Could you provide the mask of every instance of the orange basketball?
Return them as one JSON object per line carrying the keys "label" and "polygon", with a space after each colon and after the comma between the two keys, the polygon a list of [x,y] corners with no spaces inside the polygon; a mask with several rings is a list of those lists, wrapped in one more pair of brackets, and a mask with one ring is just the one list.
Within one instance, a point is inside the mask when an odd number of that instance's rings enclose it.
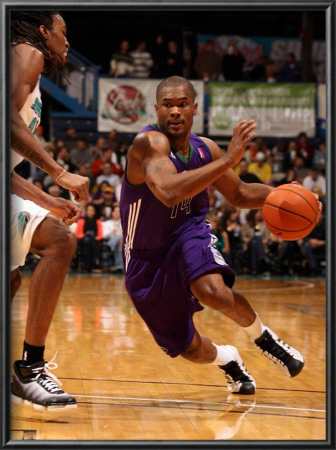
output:
{"label": "orange basketball", "polygon": [[319,212],[318,201],[311,191],[298,184],[284,184],[274,189],[266,198],[263,207],[263,220],[269,230],[275,235],[284,240],[289,241],[297,240],[305,237],[314,229],[319,217]]}

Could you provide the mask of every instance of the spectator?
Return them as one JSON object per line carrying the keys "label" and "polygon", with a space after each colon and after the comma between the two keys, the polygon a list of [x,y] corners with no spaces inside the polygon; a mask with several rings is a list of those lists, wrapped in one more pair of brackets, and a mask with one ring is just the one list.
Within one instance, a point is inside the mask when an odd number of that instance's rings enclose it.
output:
{"label": "spectator", "polygon": [[112,129],[108,134],[107,141],[107,147],[111,148],[113,152],[116,152],[118,150],[120,143],[119,145],[118,137],[118,133],[116,129]]}
{"label": "spectator", "polygon": [[94,203],[97,205],[98,214],[101,220],[103,221],[111,218],[113,208],[117,202],[115,195],[114,187],[110,186],[104,186],[101,191],[101,197],[99,201]]}
{"label": "spectator", "polygon": [[309,172],[309,175],[308,175],[303,178],[302,185],[306,188],[311,191],[316,186],[318,186],[321,190],[324,195],[326,194],[326,181],[325,177],[321,174],[318,168],[314,167],[312,167]]}
{"label": "spectator", "polygon": [[261,181],[261,182],[265,184],[270,185],[272,184],[272,168],[266,161],[266,157],[264,153],[259,151],[256,155],[256,161],[251,163],[248,168],[248,172],[251,173],[255,174]]}
{"label": "spectator", "polygon": [[238,260],[238,256],[242,249],[241,230],[241,224],[239,218],[239,209],[233,206],[228,206],[225,210],[224,214],[222,218],[222,224],[223,228],[227,233],[229,239],[230,255],[232,263],[232,267],[236,270],[240,269],[239,261]]}
{"label": "spectator", "polygon": [[163,56],[165,52],[165,46],[164,39],[162,34],[158,34],[156,37],[155,43],[152,50],[153,59],[154,63],[153,62],[152,78],[163,78],[166,76],[165,71],[165,61]]}
{"label": "spectator", "polygon": [[96,143],[94,147],[92,149],[94,159],[97,159],[101,157],[103,151],[107,146],[107,140],[105,137],[101,136],[99,136],[96,141]]}
{"label": "spectator", "polygon": [[197,53],[194,64],[194,68],[197,75],[197,78],[206,81],[216,81],[221,73],[221,58],[220,54],[215,51],[215,45],[213,40],[208,40],[205,45],[204,48]]}
{"label": "spectator", "polygon": [[[93,191],[91,198],[92,203],[94,203],[99,209],[99,205],[103,203],[104,200],[102,191],[107,187],[111,187],[107,181],[103,181],[100,185],[96,184]],[[113,187],[112,190],[113,192]]]}
{"label": "spectator", "polygon": [[297,176],[295,168],[288,168],[286,172],[284,177],[277,181],[276,185],[279,186],[283,184],[288,184],[294,182],[292,181],[297,181]]}
{"label": "spectator", "polygon": [[141,40],[137,42],[135,50],[131,52],[131,57],[132,55],[134,67],[132,76],[135,78],[150,78],[151,70],[153,66],[154,62],[151,55],[149,51],[145,50],[147,46],[145,40]]}
{"label": "spectator", "polygon": [[261,56],[260,61],[256,64],[250,72],[248,76],[249,80],[254,81],[265,81],[266,77],[266,67],[267,65],[270,61],[268,55],[264,54],[262,55]]}
{"label": "spectator", "polygon": [[100,219],[98,218],[95,205],[91,203],[87,203],[85,210],[85,215],[78,220],[75,230],[75,234],[78,240],[78,246],[81,252],[84,264],[83,268],[85,272],[95,272],[99,271],[99,248],[98,244],[102,239],[102,225]]}
{"label": "spectator", "polygon": [[305,132],[300,132],[298,136],[298,149],[299,153],[303,156],[305,162],[305,166],[307,167],[311,167],[314,156],[314,148],[312,144],[308,142],[307,135]]}
{"label": "spectator", "polygon": [[317,167],[321,172],[323,174],[325,174],[326,157],[325,154],[326,144],[324,139],[320,140],[317,147],[314,151],[314,156],[313,161],[312,163],[313,167]]}
{"label": "spectator", "polygon": [[101,168],[102,172],[96,179],[96,183],[99,185],[103,181],[107,181],[110,185],[111,186],[116,185],[120,183],[120,176],[114,173],[112,173],[112,163],[111,161],[107,161],[102,164]]}
{"label": "spectator", "polygon": [[113,173],[115,173],[120,175],[125,172],[126,162],[126,157],[129,147],[129,142],[125,139],[121,139],[119,142],[119,146],[117,150],[112,153],[111,160],[114,165]]}
{"label": "spectator", "polygon": [[47,149],[47,147],[54,147],[54,144],[51,142],[46,140],[43,134],[44,130],[44,129],[42,125],[39,125],[36,130],[34,136],[40,144],[44,149]]}
{"label": "spectator", "polygon": [[94,159],[92,150],[88,145],[86,140],[82,138],[78,138],[80,139],[77,139],[77,144],[75,148],[73,148],[70,152],[70,159],[73,165],[78,169],[81,164],[87,163],[91,166],[92,163]]}
{"label": "spectator", "polygon": [[130,44],[128,40],[122,40],[120,44],[120,48],[118,52],[113,53],[112,57],[110,61],[110,73],[113,77],[120,78],[129,78],[133,76],[133,72],[134,68],[133,63],[133,59],[129,51]]}
{"label": "spectator", "polygon": [[270,237],[270,233],[262,219],[262,209],[251,209],[246,216],[246,222],[241,229],[241,239],[243,243],[243,248],[247,253],[249,266],[253,275],[264,272],[268,269],[268,265],[266,253],[268,242]]}
{"label": "spectator", "polygon": [[309,275],[320,275],[323,269],[320,264],[320,262],[325,261],[326,251],[326,224],[325,217],[323,209],[320,213],[319,220],[316,226],[308,236],[304,240],[303,246],[305,255],[307,260],[307,264],[309,271]]}
{"label": "spectator", "polygon": [[265,76],[263,81],[264,81],[267,83],[275,83],[280,81],[279,76],[278,74],[275,66],[274,63],[270,62],[266,64],[265,71]]}
{"label": "spectator", "polygon": [[246,183],[262,183],[262,182],[257,175],[253,173],[249,173],[248,170],[249,165],[246,159],[242,158],[239,163],[237,167],[235,169],[236,172],[239,176],[242,181]]}
{"label": "spectator", "polygon": [[177,42],[174,40],[168,40],[167,48],[163,54],[164,59],[163,68],[165,75],[165,77],[176,75],[181,76],[183,75],[183,61],[182,56],[179,50]]}
{"label": "spectator", "polygon": [[79,137],[77,134],[77,131],[75,127],[73,126],[69,126],[66,131],[66,136],[64,140],[64,143],[67,148],[70,153],[72,149],[76,148]]}
{"label": "spectator", "polygon": [[293,167],[295,163],[295,160],[297,156],[301,156],[298,151],[298,145],[297,140],[293,139],[288,142],[287,148],[285,151],[283,161],[283,168],[285,172],[288,169]]}
{"label": "spectator", "polygon": [[112,153],[112,149],[108,147],[102,150],[102,153],[100,157],[92,162],[91,167],[91,173],[92,175],[95,179],[103,173],[102,169],[103,165],[107,162],[111,162]]}
{"label": "spectator", "polygon": [[43,190],[47,191],[48,194],[54,197],[60,197],[64,198],[68,200],[70,199],[70,195],[69,191],[64,189],[53,181],[48,185],[45,185],[45,189]]}
{"label": "spectator", "polygon": [[298,153],[295,158],[293,168],[295,169],[297,178],[296,181],[299,181],[297,182],[302,183],[303,179],[309,174],[309,169],[305,166],[305,162],[303,157]]}
{"label": "spectator", "polygon": [[267,156],[271,153],[266,143],[263,138],[259,137],[257,137],[254,141],[249,147],[247,151],[249,156],[249,161],[255,161],[257,153],[260,152],[264,153],[265,156]]}
{"label": "spectator", "polygon": [[56,146],[55,156],[56,162],[65,169],[73,174],[76,170],[76,166],[71,162],[70,154],[66,146],[64,144],[63,146],[57,147]]}
{"label": "spectator", "polygon": [[299,64],[296,61],[295,54],[291,52],[287,54],[287,55],[285,64],[284,64],[279,73],[281,81],[288,82],[297,82],[301,80],[301,73]]}
{"label": "spectator", "polygon": [[210,223],[212,230],[213,235],[217,238],[217,242],[215,244],[216,248],[221,254],[224,258],[227,264],[231,264],[232,263],[231,259],[230,250],[229,237],[227,231],[222,228],[221,221],[219,217],[215,214],[211,213],[207,217]]}
{"label": "spectator", "polygon": [[121,248],[122,236],[122,230],[120,216],[120,210],[119,205],[113,206],[111,219],[103,221],[103,239],[107,240],[107,244],[110,248],[113,254],[114,258],[114,268],[110,271],[113,273],[123,273],[123,261]]}
{"label": "spectator", "polygon": [[240,81],[244,79],[243,70],[245,62],[245,59],[236,46],[234,41],[229,41],[228,44],[227,50],[222,59],[222,73],[226,81]]}

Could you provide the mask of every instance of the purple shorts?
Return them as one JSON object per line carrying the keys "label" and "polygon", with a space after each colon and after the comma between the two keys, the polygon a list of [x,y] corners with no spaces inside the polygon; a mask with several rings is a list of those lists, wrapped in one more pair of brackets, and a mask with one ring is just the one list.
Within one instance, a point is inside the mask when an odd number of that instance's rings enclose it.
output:
{"label": "purple shorts", "polygon": [[170,248],[150,251],[138,251],[130,250],[131,256],[127,269],[125,280],[126,288],[138,312],[145,322],[158,345],[171,357],[176,357],[185,351],[190,345],[195,333],[195,327],[193,321],[194,312],[204,310],[203,306],[194,298],[189,289],[189,283],[195,278],[217,268],[221,271],[225,284],[232,288],[235,276],[233,271],[225,262],[222,256],[214,246],[215,238],[211,233],[211,227],[203,221],[190,220],[187,228],[179,235]]}

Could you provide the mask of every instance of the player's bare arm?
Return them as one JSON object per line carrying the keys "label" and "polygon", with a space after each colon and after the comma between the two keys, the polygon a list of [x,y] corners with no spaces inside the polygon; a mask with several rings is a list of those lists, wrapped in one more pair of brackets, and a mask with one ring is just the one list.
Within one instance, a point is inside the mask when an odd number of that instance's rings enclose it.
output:
{"label": "player's bare arm", "polygon": [[39,144],[22,118],[20,112],[29,94],[33,89],[37,81],[39,76],[43,70],[44,58],[41,52],[27,44],[21,44],[16,46],[12,49],[11,72],[11,147],[25,158],[44,171],[49,174],[56,180],[58,184],[72,192],[77,201],[88,200],[89,178],[66,172],[56,162]]}
{"label": "player's bare arm", "polygon": [[20,176],[14,171],[11,174],[11,192],[26,200],[29,200],[50,211],[51,214],[58,218],[62,219],[65,223],[69,225],[77,221],[80,216],[80,209],[70,201],[60,197],[55,197],[51,196]]}
{"label": "player's bare arm", "polygon": [[44,59],[43,54],[33,47],[27,44],[19,44],[12,49],[11,54],[11,147],[20,154],[34,164],[55,178],[62,172],[62,168],[51,158],[38,143],[20,115],[20,112],[28,96],[36,84],[40,75],[43,71]]}
{"label": "player's bare arm", "polygon": [[[243,154],[247,144],[256,136],[253,132],[255,125],[254,121],[242,121],[237,124],[234,131],[233,144],[228,153],[210,163],[203,167],[181,173],[177,173],[175,167],[169,158],[170,146],[168,139],[162,133],[156,132],[143,133],[144,136],[139,135],[136,139],[134,143],[133,149],[137,155],[141,155],[141,166],[144,180],[155,196],[167,206],[171,207],[186,199],[196,195],[211,184],[227,170],[238,162]],[[129,182],[133,183],[128,172],[127,176]],[[129,173],[133,175],[136,169],[134,164],[134,169]]]}

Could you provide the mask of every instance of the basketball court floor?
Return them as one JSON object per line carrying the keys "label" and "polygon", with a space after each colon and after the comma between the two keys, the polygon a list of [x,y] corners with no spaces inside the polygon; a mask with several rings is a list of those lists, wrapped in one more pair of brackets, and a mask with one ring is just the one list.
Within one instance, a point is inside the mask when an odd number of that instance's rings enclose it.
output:
{"label": "basketball court floor", "polygon": [[[157,346],[133,306],[125,290],[123,276],[68,274],[47,340],[45,357],[49,362],[57,352],[55,361],[59,366],[54,372],[63,384],[62,388],[76,397],[79,406],[75,409],[54,412],[38,411],[24,404],[11,404],[10,440],[123,441],[200,441],[231,440],[322,441],[326,439],[326,294],[325,279],[287,279],[237,278],[235,288],[244,294],[258,312],[263,322],[290,344],[300,350],[305,359],[305,366],[301,374],[293,379],[283,376],[278,368],[255,349],[245,332],[229,319],[208,308],[195,315],[195,323],[201,333],[210,336],[216,344],[232,344],[238,348],[246,366],[256,380],[257,390],[255,396],[236,396],[228,392],[224,375],[216,366],[193,364],[179,357],[172,360]],[[23,277],[23,284],[12,304],[11,323],[11,361],[21,358],[30,275]]]}

